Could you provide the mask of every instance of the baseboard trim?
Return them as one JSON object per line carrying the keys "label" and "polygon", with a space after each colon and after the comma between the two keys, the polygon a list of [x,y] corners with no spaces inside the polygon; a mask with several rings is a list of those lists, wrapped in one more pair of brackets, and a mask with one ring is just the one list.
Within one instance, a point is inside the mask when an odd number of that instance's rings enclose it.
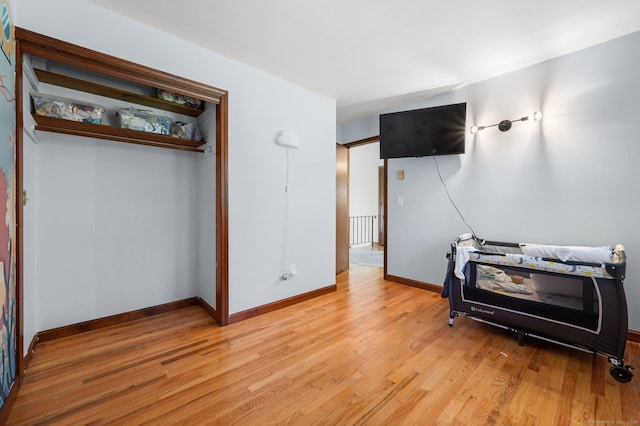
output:
{"label": "baseboard trim", "polygon": [[51,329],[37,333],[38,342],[44,342],[81,333],[131,321],[168,312],[190,306],[199,304],[197,298],[192,298],[186,299],[123,313],[97,319]]}
{"label": "baseboard trim", "polygon": [[39,333],[36,333],[33,337],[28,348],[27,354],[24,356],[23,363],[25,372],[27,371],[30,363],[33,357],[33,354],[35,350],[35,348],[39,340]]}
{"label": "baseboard trim", "polygon": [[229,320],[229,324],[241,321],[289,306],[326,294],[337,291],[337,285],[333,283],[333,285],[322,288],[298,295],[285,299],[257,307],[230,315]]}
{"label": "baseboard trim", "polygon": [[628,330],[627,335],[627,339],[628,341],[632,341],[638,343],[640,343],[640,331],[630,330]]}
{"label": "baseboard trim", "polygon": [[443,288],[442,286],[432,284],[419,281],[397,276],[391,275],[385,275],[384,280],[390,281],[422,289],[433,292],[440,293],[442,292]]}
{"label": "baseboard trim", "polygon": [[197,301],[199,306],[216,321],[217,313],[215,309],[203,299],[201,297],[197,297]]}

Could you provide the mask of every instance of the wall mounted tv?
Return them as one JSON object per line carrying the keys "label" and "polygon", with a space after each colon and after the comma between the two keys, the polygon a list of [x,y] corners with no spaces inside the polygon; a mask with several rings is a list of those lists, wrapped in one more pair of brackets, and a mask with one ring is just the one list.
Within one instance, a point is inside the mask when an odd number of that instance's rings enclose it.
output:
{"label": "wall mounted tv", "polygon": [[391,113],[380,115],[380,159],[391,158],[416,157],[451,154],[463,154],[465,150],[466,102],[455,104]]}

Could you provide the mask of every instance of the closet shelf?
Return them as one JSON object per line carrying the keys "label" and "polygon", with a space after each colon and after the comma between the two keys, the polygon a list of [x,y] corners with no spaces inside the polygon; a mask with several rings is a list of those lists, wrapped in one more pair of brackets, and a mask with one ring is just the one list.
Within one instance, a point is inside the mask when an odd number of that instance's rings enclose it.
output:
{"label": "closet shelf", "polygon": [[193,117],[198,117],[203,111],[203,109],[186,106],[156,98],[135,93],[67,76],[39,69],[34,69],[36,75],[40,82],[68,88],[101,96],[133,103],[163,110]]}
{"label": "closet shelf", "polygon": [[205,142],[200,142],[168,136],[108,126],[67,120],[33,114],[33,117],[36,122],[35,130],[80,136],[129,143],[180,150],[203,153],[204,149],[200,148]]}

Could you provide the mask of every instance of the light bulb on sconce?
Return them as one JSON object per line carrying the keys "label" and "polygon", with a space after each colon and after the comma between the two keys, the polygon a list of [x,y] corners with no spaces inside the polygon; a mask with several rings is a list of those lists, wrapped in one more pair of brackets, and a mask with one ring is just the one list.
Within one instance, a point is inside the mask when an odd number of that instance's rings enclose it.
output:
{"label": "light bulb on sconce", "polygon": [[542,118],[542,113],[538,111],[536,112],[531,113],[528,117],[529,120],[538,121]]}
{"label": "light bulb on sconce", "polygon": [[471,126],[470,130],[471,134],[474,134],[478,132],[479,131],[484,130],[484,129],[489,126],[477,126],[473,125],[475,126]]}
{"label": "light bulb on sconce", "polygon": [[497,126],[500,131],[505,132],[509,130],[512,126],[512,122],[523,121],[539,121],[542,117],[542,112],[536,111],[526,116],[513,120],[503,120],[500,122],[495,124],[483,126],[471,126],[470,131],[471,134],[475,134],[479,131],[489,127],[493,127]]}

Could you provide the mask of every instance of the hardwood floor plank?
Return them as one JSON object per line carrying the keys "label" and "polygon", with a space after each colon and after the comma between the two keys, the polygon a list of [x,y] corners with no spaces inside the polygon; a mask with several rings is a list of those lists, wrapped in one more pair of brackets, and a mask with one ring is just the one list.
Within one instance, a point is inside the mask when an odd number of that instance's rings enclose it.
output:
{"label": "hardwood floor plank", "polygon": [[[233,424],[252,425],[293,424],[405,425],[420,424],[582,425],[602,421],[638,422],[640,407],[640,378],[623,385],[610,376],[606,359],[530,338],[520,347],[514,333],[458,317],[453,328],[448,327],[448,302],[437,294],[382,280],[381,269],[352,265],[350,270],[337,276],[338,291],[221,328],[198,305],[163,314],[38,344],[9,419],[9,425],[58,424],[199,424]],[[640,343],[629,342],[626,354],[627,363],[640,366]]]}

